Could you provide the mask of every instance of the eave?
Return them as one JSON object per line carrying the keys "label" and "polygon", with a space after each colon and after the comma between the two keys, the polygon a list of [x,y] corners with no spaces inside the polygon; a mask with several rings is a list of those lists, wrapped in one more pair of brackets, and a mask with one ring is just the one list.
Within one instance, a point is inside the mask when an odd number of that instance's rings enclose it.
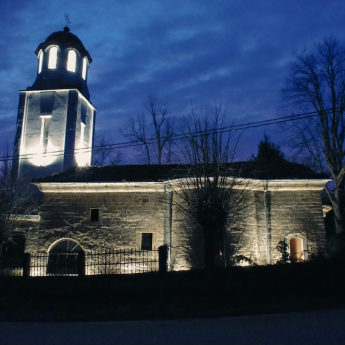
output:
{"label": "eave", "polygon": [[[142,192],[148,193],[155,192],[163,192],[172,191],[183,188],[193,189],[193,179],[178,179],[174,180],[157,182],[36,182],[32,184],[37,186],[41,192],[46,193],[113,193]],[[246,189],[257,191],[321,191],[324,187],[326,183],[330,181],[329,179],[313,179],[299,180],[295,179],[265,180],[237,178],[228,177],[229,185],[233,189],[241,190]]]}

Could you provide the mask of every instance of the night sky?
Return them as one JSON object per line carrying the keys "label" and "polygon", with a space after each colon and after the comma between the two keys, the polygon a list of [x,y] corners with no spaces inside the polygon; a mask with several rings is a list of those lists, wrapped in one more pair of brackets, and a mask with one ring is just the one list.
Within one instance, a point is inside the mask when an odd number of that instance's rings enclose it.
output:
{"label": "night sky", "polygon": [[[37,71],[37,60],[34,51],[52,32],[62,30],[65,25],[64,13],[68,13],[71,21],[71,32],[78,36],[93,58],[89,73],[88,84],[92,102],[98,110],[96,126],[97,131],[106,131],[114,137],[114,141],[126,141],[118,133],[128,118],[141,114],[146,97],[151,94],[170,99],[171,114],[179,116],[188,114],[191,101],[200,107],[221,102],[229,118],[241,123],[274,118],[291,113],[282,108],[281,91],[295,53],[331,35],[345,45],[345,1],[262,0],[258,1],[204,0],[123,0],[114,1],[64,0],[54,1],[2,0],[0,15],[1,30],[0,47],[1,62],[0,67],[0,123],[1,133],[0,144],[13,143],[18,103],[18,90],[22,90],[33,84]],[[239,157],[246,159],[255,151],[265,132],[279,145],[282,136],[276,127],[262,127],[245,132],[242,138]]]}

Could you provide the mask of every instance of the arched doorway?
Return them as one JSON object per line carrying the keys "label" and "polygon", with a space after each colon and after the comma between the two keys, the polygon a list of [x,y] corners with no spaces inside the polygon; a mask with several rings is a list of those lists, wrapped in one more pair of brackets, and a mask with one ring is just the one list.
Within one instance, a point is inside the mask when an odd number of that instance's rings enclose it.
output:
{"label": "arched doorway", "polygon": [[303,240],[299,238],[295,237],[293,238],[291,238],[289,242],[290,252],[290,259],[297,262],[302,260],[303,258]]}
{"label": "arched doorway", "polygon": [[71,239],[64,239],[60,240],[52,245],[49,251],[49,257],[47,267],[47,275],[78,275],[78,253],[83,250],[79,243]]}

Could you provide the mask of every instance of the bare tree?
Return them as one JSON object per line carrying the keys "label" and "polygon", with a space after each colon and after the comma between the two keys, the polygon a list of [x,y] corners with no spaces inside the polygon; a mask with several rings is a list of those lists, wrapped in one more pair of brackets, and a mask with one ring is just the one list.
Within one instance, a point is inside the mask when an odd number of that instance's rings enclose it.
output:
{"label": "bare tree", "polygon": [[175,204],[177,211],[181,212],[189,226],[196,231],[202,231],[204,239],[205,269],[210,270],[215,267],[217,258],[220,254],[224,266],[229,255],[226,252],[228,240],[227,234],[236,213],[245,206],[246,188],[248,183],[236,177],[238,171],[233,170],[230,163],[234,157],[239,136],[234,132],[223,133],[224,118],[220,107],[215,107],[211,111],[207,110],[201,119],[192,108],[192,115],[185,122],[186,135],[181,150],[186,167],[186,175],[182,178],[171,182],[171,188],[176,195]]}
{"label": "bare tree", "polygon": [[[139,150],[144,152],[145,161],[148,165],[154,162],[158,164],[167,163],[171,163],[172,157],[172,138],[174,134],[173,122],[171,118],[168,118],[168,113],[169,107],[167,101],[158,99],[154,94],[148,97],[145,107],[146,112],[135,118],[130,119],[127,125],[126,129],[121,129],[120,131],[123,136],[142,144],[139,146]],[[149,115],[150,121],[147,121],[147,114]]]}
{"label": "bare tree", "polygon": [[26,219],[28,215],[37,214],[38,210],[38,203],[32,198],[33,192],[33,187],[26,181],[22,181],[15,178],[14,179],[11,173],[12,163],[12,154],[10,154],[9,146],[5,146],[0,155],[3,158],[0,162],[0,255],[1,257],[2,248],[5,243],[12,242],[14,231],[20,227],[22,222]]}
{"label": "bare tree", "polygon": [[344,163],[345,151],[344,143],[345,135],[344,115],[345,107],[345,50],[333,37],[324,39],[322,43],[318,44],[315,49],[310,51],[306,49],[296,56],[296,61],[291,64],[291,71],[287,79],[286,86],[283,90],[284,95],[290,106],[301,112],[315,112],[317,116],[308,118],[301,121],[296,121],[293,125],[294,134],[293,139],[296,146],[301,150],[308,153],[313,159],[321,172],[325,163],[331,174],[334,184],[333,190],[326,186],[326,190],[334,210],[337,235],[344,232],[343,204],[345,167]]}
{"label": "bare tree", "polygon": [[93,155],[92,157],[93,163],[91,164],[100,166],[103,165],[117,165],[121,163],[122,159],[122,152],[114,148],[113,139],[109,137],[105,131],[98,133],[96,133],[94,142]]}

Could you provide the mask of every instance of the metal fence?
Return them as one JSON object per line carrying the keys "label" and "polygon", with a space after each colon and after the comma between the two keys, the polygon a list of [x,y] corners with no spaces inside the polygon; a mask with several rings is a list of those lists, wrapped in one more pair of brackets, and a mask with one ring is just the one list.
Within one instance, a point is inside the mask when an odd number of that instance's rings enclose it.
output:
{"label": "metal fence", "polygon": [[7,276],[22,276],[23,274],[24,255],[14,255],[12,256],[4,256],[0,257],[0,275]]}
{"label": "metal fence", "polygon": [[73,276],[96,275],[126,274],[139,273],[158,271],[160,268],[160,255],[165,263],[166,259],[160,249],[149,250],[127,249],[121,249],[121,250],[97,252],[80,252],[62,253],[40,254],[32,254],[26,253],[22,255],[0,257],[0,275],[5,276]]}
{"label": "metal fence", "polygon": [[85,255],[85,271],[86,275],[115,274],[123,274],[140,273],[158,271],[159,267],[159,255],[158,250],[146,250],[124,249],[122,250],[101,252],[96,253],[90,252]]}

